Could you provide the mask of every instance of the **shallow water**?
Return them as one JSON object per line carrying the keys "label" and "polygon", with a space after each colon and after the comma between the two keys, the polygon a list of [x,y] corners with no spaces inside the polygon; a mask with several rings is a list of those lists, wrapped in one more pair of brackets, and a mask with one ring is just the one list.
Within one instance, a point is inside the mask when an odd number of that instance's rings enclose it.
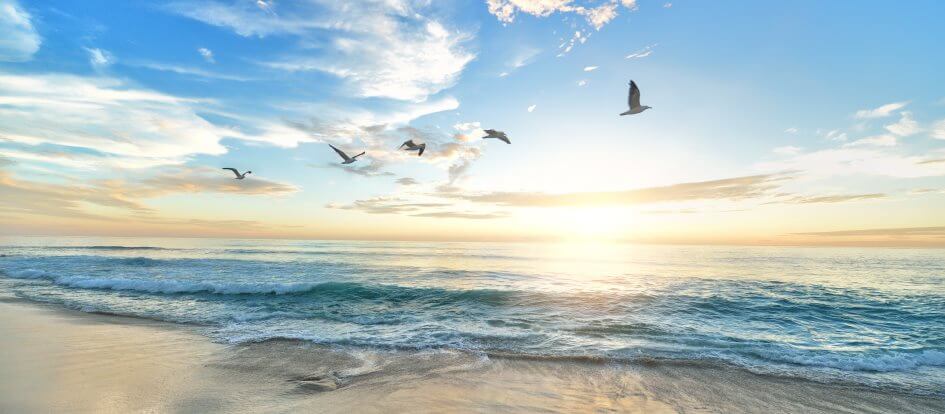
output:
{"label": "shallow water", "polygon": [[31,300],[54,303],[89,312],[104,312],[192,324],[217,342],[242,343],[288,338],[353,349],[455,349],[516,358],[723,364],[765,374],[862,385],[941,396],[945,387],[945,252],[938,250],[897,249],[446,243],[356,242],[95,238],[21,238],[0,238],[0,292]]}

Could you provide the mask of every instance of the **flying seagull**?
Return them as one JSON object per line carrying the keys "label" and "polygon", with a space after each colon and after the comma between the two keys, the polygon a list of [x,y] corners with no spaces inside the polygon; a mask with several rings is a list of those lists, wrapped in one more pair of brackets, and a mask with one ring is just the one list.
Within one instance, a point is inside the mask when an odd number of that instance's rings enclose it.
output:
{"label": "flying seagull", "polygon": [[412,139],[404,142],[398,149],[401,149],[405,147],[407,151],[418,151],[418,156],[422,156],[423,153],[426,147],[426,143],[416,144]]}
{"label": "flying seagull", "polygon": [[252,171],[245,171],[247,172],[241,174],[237,169],[233,168],[226,167],[221,169],[225,170],[229,170],[233,172],[236,176],[235,179],[240,180],[244,179],[247,175],[252,173]]}
{"label": "flying seagull", "polygon": [[499,131],[492,129],[483,130],[488,134],[482,139],[494,138],[501,140],[508,144],[512,144],[511,143],[505,132]]}
{"label": "flying seagull", "polygon": [[356,162],[358,157],[365,154],[365,152],[362,152],[352,157],[350,157],[342,151],[330,144],[329,145],[338,155],[342,157],[344,161],[343,160],[342,164],[350,164]]}
{"label": "flying seagull", "polygon": [[640,113],[652,107],[648,106],[640,106],[640,91],[638,87],[632,79],[629,84],[630,88],[628,98],[629,110],[624,112],[620,114],[621,116],[626,115],[631,115]]}

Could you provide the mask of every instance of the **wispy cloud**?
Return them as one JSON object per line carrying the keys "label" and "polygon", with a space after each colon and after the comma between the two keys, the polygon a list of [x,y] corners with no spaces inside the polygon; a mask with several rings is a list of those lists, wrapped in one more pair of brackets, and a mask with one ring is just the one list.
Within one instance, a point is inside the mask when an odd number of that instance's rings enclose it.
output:
{"label": "wispy cloud", "polygon": [[504,24],[510,24],[514,22],[517,14],[522,13],[538,17],[546,17],[556,13],[567,14],[575,14],[583,17],[587,25],[587,28],[577,28],[571,38],[560,45],[558,57],[563,56],[571,51],[575,45],[586,42],[590,35],[590,29],[598,31],[618,16],[618,6],[622,5],[625,9],[636,10],[636,0],[608,0],[600,3],[568,0],[486,0],[488,11]]}
{"label": "wispy cloud", "polygon": [[897,145],[898,141],[897,137],[895,135],[887,134],[883,134],[864,138],[845,144],[844,147],[869,146],[889,147]]}
{"label": "wispy cloud", "polygon": [[216,63],[215,59],[214,54],[210,49],[201,47],[197,49],[198,52],[206,62],[211,63]]}
{"label": "wispy cloud", "polygon": [[598,66],[587,66],[582,70],[585,72],[590,72],[595,70],[598,69]]}
{"label": "wispy cloud", "polygon": [[198,0],[172,2],[167,8],[171,11],[208,24],[228,28],[243,36],[289,35],[326,44],[322,54],[314,58],[309,54],[289,55],[273,60],[257,62],[265,67],[292,72],[317,71],[328,73],[344,80],[354,95],[362,97],[380,97],[423,102],[431,95],[452,86],[465,67],[475,56],[463,46],[472,37],[464,32],[448,28],[438,21],[424,16],[423,5],[397,1],[381,2],[367,0],[284,4],[286,10],[277,15],[266,12],[245,2],[229,4]]}
{"label": "wispy cloud", "polygon": [[510,214],[506,212],[477,213],[473,212],[442,211],[438,212],[434,212],[414,214],[410,216],[417,217],[446,218],[468,219],[477,220],[483,220],[504,218],[510,216]]}
{"label": "wispy cloud", "polygon": [[53,144],[93,150],[98,153],[121,157],[128,167],[181,163],[194,154],[223,154],[227,149],[218,143],[228,134],[228,130],[216,126],[197,115],[194,107],[200,104],[199,100],[174,96],[152,91],[132,88],[120,80],[99,77],[89,78],[66,75],[0,75],[0,132],[6,139],[28,145]]}
{"label": "wispy cloud", "polygon": [[410,201],[401,197],[375,197],[369,199],[357,200],[349,204],[330,204],[325,207],[329,208],[359,211],[370,214],[401,214],[413,217],[440,218],[482,220],[503,218],[510,216],[508,212],[499,211],[489,212],[476,212],[456,210],[452,203],[430,201],[426,202],[420,201]]}
{"label": "wispy cloud", "polygon": [[[618,0],[607,1],[595,7],[590,4],[584,5],[576,1],[568,0],[487,0],[488,11],[500,21],[507,24],[514,21],[517,13],[523,13],[539,17],[546,17],[556,13],[574,13],[585,17],[588,24],[598,30],[617,16]],[[635,0],[621,0],[619,3],[628,9],[632,10],[636,8]]]}
{"label": "wispy cloud", "polygon": [[450,197],[458,198],[478,203],[485,203],[513,207],[560,207],[577,206],[584,207],[630,205],[701,200],[739,200],[766,196],[791,176],[781,174],[771,174],[739,177],[717,180],[687,183],[622,191],[567,193],[558,194],[527,192],[497,192],[477,194],[455,194]]}
{"label": "wispy cloud", "polygon": [[395,176],[392,172],[387,171],[383,171],[384,163],[377,160],[371,160],[365,164],[356,166],[352,165],[344,165],[337,163],[329,163],[325,166],[343,171],[347,173],[365,177]]}
{"label": "wispy cloud", "polygon": [[819,134],[823,136],[827,139],[833,141],[847,141],[848,137],[847,133],[842,131],[838,129],[828,131],[824,132],[818,131]]}
{"label": "wispy cloud", "polygon": [[873,109],[866,109],[857,111],[854,116],[859,119],[867,119],[882,118],[890,116],[893,113],[905,107],[909,102],[896,102],[894,103],[889,103]]}
{"label": "wispy cloud", "polygon": [[899,121],[893,124],[886,125],[885,129],[891,133],[903,137],[913,135],[921,131],[921,129],[917,121],[913,119],[911,112],[907,111],[901,112]]}
{"label": "wispy cloud", "polygon": [[767,171],[797,171],[813,178],[824,178],[842,176],[883,176],[901,178],[911,178],[941,176],[945,176],[945,164],[935,163],[928,163],[924,156],[910,155],[890,151],[883,147],[869,146],[848,147],[832,148],[797,154],[782,160],[758,163],[758,167]]}
{"label": "wispy cloud", "polygon": [[0,38],[0,61],[13,62],[21,62],[31,60],[33,56],[40,48],[42,41],[32,24],[31,15],[24,10],[16,0],[7,0],[0,4],[0,33],[4,34]]}
{"label": "wispy cloud", "polygon": [[899,228],[881,228],[869,229],[849,230],[833,231],[815,232],[793,233],[799,235],[825,236],[830,237],[853,236],[926,236],[945,237],[945,227],[903,227]]}
{"label": "wispy cloud", "polygon": [[941,139],[945,140],[945,118],[935,123],[932,128],[930,134],[931,138]]}
{"label": "wispy cloud", "polygon": [[270,181],[257,177],[250,180],[234,180],[226,172],[204,167],[192,167],[178,166],[158,170],[140,179],[129,181],[119,179],[78,181],[67,184],[55,184],[19,179],[0,169],[0,212],[33,215],[73,218],[114,219],[114,217],[103,217],[85,208],[86,204],[117,209],[123,213],[138,216],[154,214],[154,210],[145,204],[144,200],[178,193],[223,193],[249,195],[284,195],[296,192],[298,188],[292,185]]}
{"label": "wispy cloud", "polygon": [[647,57],[651,55],[654,49],[658,45],[654,44],[645,47],[642,49],[636,51],[625,56],[625,59],[639,59]]}
{"label": "wispy cloud", "polygon": [[777,201],[781,203],[804,204],[833,203],[839,203],[852,201],[871,200],[887,198],[885,194],[877,193],[873,193],[871,194],[834,195],[812,196],[795,196],[785,200]]}
{"label": "wispy cloud", "polygon": [[206,70],[200,68],[153,62],[125,62],[129,66],[140,67],[152,70],[175,73],[180,75],[184,75],[207,79],[217,79],[244,82],[253,80],[253,78],[236,75],[220,73]]}
{"label": "wispy cloud", "polygon": [[95,48],[85,48],[85,49],[89,56],[89,61],[92,66],[97,69],[102,69],[114,63],[115,59],[109,52],[101,49]]}

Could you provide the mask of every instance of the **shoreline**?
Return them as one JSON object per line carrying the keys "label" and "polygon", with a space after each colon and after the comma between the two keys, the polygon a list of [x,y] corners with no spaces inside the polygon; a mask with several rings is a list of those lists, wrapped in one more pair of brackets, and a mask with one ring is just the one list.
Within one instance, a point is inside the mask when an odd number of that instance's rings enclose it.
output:
{"label": "shoreline", "polygon": [[656,363],[628,364],[478,356],[466,352],[443,350],[408,352],[318,346],[303,341],[279,340],[237,345],[217,344],[187,326],[141,318],[76,311],[52,304],[7,297],[0,301],[0,412],[44,412],[51,411],[104,412],[152,411],[161,412],[289,412],[293,411],[350,412],[476,412],[488,411],[616,412],[815,412],[866,411],[914,413],[945,411],[945,399],[750,373],[736,368]]}

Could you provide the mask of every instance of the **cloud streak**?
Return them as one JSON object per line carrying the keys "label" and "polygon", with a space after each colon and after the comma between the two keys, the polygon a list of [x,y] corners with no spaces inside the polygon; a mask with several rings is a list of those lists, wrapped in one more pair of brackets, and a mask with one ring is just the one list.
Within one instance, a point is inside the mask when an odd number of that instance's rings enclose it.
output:
{"label": "cloud streak", "polygon": [[857,111],[854,115],[855,118],[860,119],[869,119],[884,118],[890,116],[894,112],[904,108],[909,102],[896,102],[894,103],[889,103],[873,109],[866,109]]}
{"label": "cloud streak", "polygon": [[588,192],[553,194],[530,192],[496,192],[480,194],[455,194],[450,196],[478,203],[484,203],[512,207],[576,207],[625,206],[669,202],[678,202],[702,200],[740,200],[765,196],[791,176],[781,174],[771,174],[739,177],[717,180],[687,183],[622,191],[602,192]]}

